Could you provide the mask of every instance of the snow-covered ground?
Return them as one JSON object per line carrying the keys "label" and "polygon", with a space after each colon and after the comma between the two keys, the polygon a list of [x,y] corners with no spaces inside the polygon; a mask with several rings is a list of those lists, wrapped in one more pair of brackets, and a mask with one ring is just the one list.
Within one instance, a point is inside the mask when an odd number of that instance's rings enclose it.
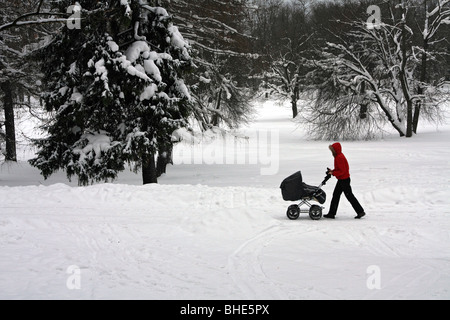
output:
{"label": "snow-covered ground", "polygon": [[[0,171],[0,299],[450,299],[450,293],[450,147],[450,126],[424,128],[419,135],[409,140],[388,135],[381,140],[366,142],[343,142],[343,151],[350,163],[354,193],[365,208],[368,217],[358,222],[344,196],[336,220],[311,221],[305,214],[295,221],[288,220],[285,214],[290,203],[282,201],[279,185],[285,177],[301,169],[305,183],[318,185],[324,177],[325,169],[334,163],[327,142],[310,141],[290,118],[290,109],[269,103],[261,103],[256,121],[240,132],[250,139],[227,140],[220,152],[216,150],[220,143],[201,145],[179,145],[175,151],[177,165],[169,168],[159,185],[141,186],[141,176],[124,172],[115,183],[81,187],[66,181],[64,173],[59,173],[46,181],[23,160],[16,165],[2,164]],[[331,180],[324,189],[329,196],[324,206],[328,208],[335,182]],[[22,147],[19,154],[22,160],[29,158],[33,151]],[[188,158],[197,164],[182,163]]]}

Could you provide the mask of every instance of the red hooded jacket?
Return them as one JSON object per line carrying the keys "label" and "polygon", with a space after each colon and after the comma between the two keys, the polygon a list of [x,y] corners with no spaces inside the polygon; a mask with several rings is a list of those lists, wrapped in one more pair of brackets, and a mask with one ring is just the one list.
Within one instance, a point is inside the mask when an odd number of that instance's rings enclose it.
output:
{"label": "red hooded jacket", "polygon": [[332,173],[338,180],[344,180],[350,178],[349,167],[348,161],[342,152],[342,147],[340,143],[334,143],[331,147],[334,149],[335,153],[334,165],[334,169]]}

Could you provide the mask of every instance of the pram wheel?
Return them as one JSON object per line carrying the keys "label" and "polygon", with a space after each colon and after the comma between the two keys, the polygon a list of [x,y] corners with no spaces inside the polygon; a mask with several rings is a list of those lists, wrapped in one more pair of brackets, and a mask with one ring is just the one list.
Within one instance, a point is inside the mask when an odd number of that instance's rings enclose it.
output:
{"label": "pram wheel", "polygon": [[310,218],[313,220],[320,220],[322,217],[322,207],[321,207],[317,205],[313,205],[310,207],[309,214]]}
{"label": "pram wheel", "polygon": [[300,214],[300,207],[297,205],[292,205],[288,208],[287,213],[287,217],[291,220],[295,220],[299,218]]}

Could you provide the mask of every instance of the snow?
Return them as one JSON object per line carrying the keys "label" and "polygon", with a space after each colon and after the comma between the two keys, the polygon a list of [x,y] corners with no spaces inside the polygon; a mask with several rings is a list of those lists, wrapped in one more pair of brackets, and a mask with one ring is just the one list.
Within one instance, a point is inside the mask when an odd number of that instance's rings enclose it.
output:
{"label": "snow", "polygon": [[183,97],[188,98],[186,99],[191,99],[191,97],[190,92],[185,83],[184,80],[180,79],[177,79],[175,82],[175,86],[177,90],[181,95]]}
{"label": "snow", "polygon": [[144,68],[147,74],[151,76],[155,81],[160,82],[162,81],[162,77],[159,69],[156,65],[153,60],[149,59],[145,60],[144,61]]}
{"label": "snow", "polygon": [[82,149],[74,149],[74,153],[79,154],[80,156],[80,162],[87,158],[87,154],[92,154],[98,160],[101,156],[103,151],[108,151],[111,147],[112,143],[110,137],[106,135],[106,132],[102,131],[103,132],[83,134],[82,139],[87,141],[86,147],[85,145]]}
{"label": "snow", "polygon": [[150,51],[150,49],[148,45],[145,41],[134,41],[127,50],[125,54],[127,58],[130,62],[135,63],[138,58],[140,57],[141,53],[145,52]]}
{"label": "snow", "polygon": [[59,89],[59,94],[60,92],[61,96],[65,96],[65,95],[69,89],[67,86],[65,86]]}
{"label": "snow", "polygon": [[122,55],[117,58],[113,60],[119,63],[120,63],[121,67],[125,69],[130,75],[138,77],[143,80],[147,81],[151,81],[149,77],[143,72],[139,71],[136,67],[134,67],[124,54]]}
{"label": "snow", "polygon": [[[100,76],[100,78],[96,78],[96,81],[102,80],[104,87],[105,91],[102,94],[102,96],[106,96],[108,91],[110,91],[109,86],[108,72],[105,66],[105,60],[102,58],[94,64],[95,68],[95,75]],[[87,63],[91,65],[91,60]],[[73,98],[72,96],[72,100],[74,100]]]}
{"label": "snow", "polygon": [[[147,74],[153,78],[157,82],[161,82],[162,78],[161,73],[155,62],[161,59],[171,59],[170,55],[159,54],[153,51],[150,51],[150,47],[148,45],[145,41],[134,41],[129,47],[125,53],[125,56],[120,57],[119,60],[124,68],[126,68],[129,74],[137,76],[145,80],[149,80]],[[141,56],[145,59],[142,67],[140,64],[136,64],[136,66],[132,66]]]}
{"label": "snow", "polygon": [[170,33],[170,41],[171,45],[181,50],[183,56],[187,61],[190,57],[190,56],[188,52],[189,45],[185,40],[179,31],[178,27],[172,25],[167,29]]}
{"label": "snow", "polygon": [[107,71],[105,66],[105,62],[103,58],[100,59],[100,60],[95,63],[95,67],[96,71],[95,73],[96,75],[100,75],[102,80],[106,80],[108,78],[107,75]]}
{"label": "snow", "polygon": [[140,96],[140,101],[149,100],[151,100],[155,94],[157,92],[158,88],[156,84],[153,83],[151,84],[145,88]]}
{"label": "snow", "polygon": [[200,82],[202,82],[206,84],[208,84],[213,80],[209,79],[208,79],[202,76],[199,77]]}
{"label": "snow", "polygon": [[[259,114],[256,121],[239,132],[250,139],[237,139],[235,144],[225,146],[222,152],[258,153],[259,144],[253,140],[262,138],[254,132],[278,132],[279,145],[276,140],[267,140],[279,146],[279,170],[273,175],[260,175],[263,162],[225,165],[215,164],[181,164],[171,167],[158,185],[141,186],[141,175],[125,171],[114,184],[98,184],[88,187],[79,187],[66,181],[62,171],[45,182],[37,171],[24,161],[32,156],[33,151],[21,146],[19,164],[4,163],[0,169],[0,299],[341,299],[450,299],[450,194],[448,173],[450,125],[422,127],[420,134],[409,140],[388,135],[381,140],[342,142],[344,153],[350,162],[353,191],[368,213],[365,219],[357,221],[349,204],[343,196],[336,220],[311,221],[305,214],[295,221],[288,220],[284,212],[291,203],[282,201],[279,185],[285,177],[301,169],[305,183],[317,185],[322,181],[326,167],[332,166],[333,160],[328,148],[331,141],[310,141],[291,119],[291,108],[267,102],[258,104]],[[89,139],[92,150],[107,147],[109,138],[98,133]],[[194,147],[180,143],[173,152],[177,158]],[[330,181],[324,188],[328,197],[324,206],[328,209],[335,181]]]}
{"label": "snow", "polygon": [[119,47],[117,43],[112,40],[112,37],[107,43],[112,52],[117,52],[119,51]]}
{"label": "snow", "polygon": [[74,64],[73,62],[70,66],[70,68],[68,72],[69,74],[74,75],[76,74],[76,70],[77,66],[75,61]]}
{"label": "snow", "polygon": [[148,5],[144,4],[142,4],[142,7],[154,13],[158,16],[162,18],[162,17],[166,17],[169,16],[167,10],[161,7],[152,7]]}
{"label": "snow", "polygon": [[77,103],[81,103],[83,99],[83,95],[81,93],[77,92],[73,92],[71,96],[70,100],[75,102]]}

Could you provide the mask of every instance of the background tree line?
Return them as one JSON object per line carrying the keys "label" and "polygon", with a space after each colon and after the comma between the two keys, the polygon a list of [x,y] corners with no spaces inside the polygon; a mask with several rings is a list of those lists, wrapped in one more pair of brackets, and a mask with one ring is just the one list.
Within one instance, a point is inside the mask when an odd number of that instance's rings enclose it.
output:
{"label": "background tree line", "polygon": [[[448,100],[448,92],[442,91],[442,83],[450,78],[450,2],[446,0],[331,1],[311,2],[297,0],[288,2],[273,0],[262,3],[254,17],[254,35],[261,41],[256,43],[257,51],[265,53],[262,57],[260,79],[266,92],[292,102],[293,117],[309,127],[311,135],[319,139],[357,139],[374,137],[388,122],[401,136],[411,137],[418,132],[420,119],[440,120],[442,108]],[[374,12],[367,10],[375,4],[379,10],[379,15],[373,29],[368,24]],[[302,102],[300,116],[298,102],[301,98]]]}

